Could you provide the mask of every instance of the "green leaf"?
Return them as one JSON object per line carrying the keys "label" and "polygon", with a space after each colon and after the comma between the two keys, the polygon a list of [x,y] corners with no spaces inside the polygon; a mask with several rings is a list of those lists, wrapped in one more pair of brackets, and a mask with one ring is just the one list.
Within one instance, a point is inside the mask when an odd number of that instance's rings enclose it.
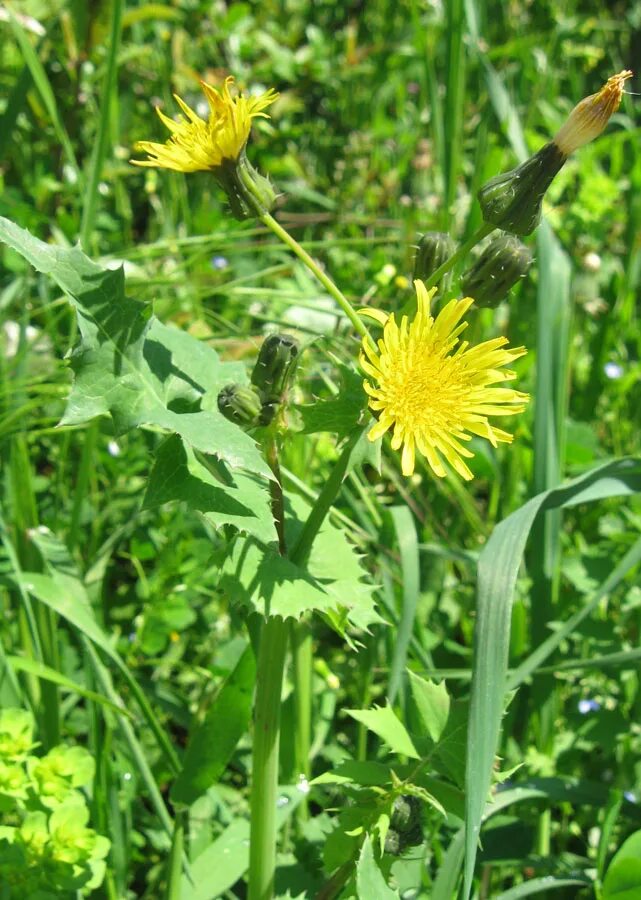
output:
{"label": "green leaf", "polygon": [[50,681],[60,686],[65,690],[77,694],[106,707],[119,714],[130,717],[131,713],[124,708],[118,706],[102,695],[91,690],[76,682],[57,671],[43,664],[28,658],[13,656],[7,656],[6,660],[13,670],[19,672],[26,672],[39,678]]}
{"label": "green leaf", "polygon": [[450,708],[450,699],[444,682],[438,684],[420,677],[409,670],[408,673],[412,695],[425,730],[434,742],[438,742],[446,726]]}
{"label": "green leaf", "polygon": [[248,646],[208,710],[205,719],[191,737],[187,747],[182,770],[171,791],[172,801],[191,804],[220,778],[238,742],[246,730],[250,721],[256,668],[253,650]]}
{"label": "green leaf", "polygon": [[331,432],[337,434],[339,440],[350,434],[356,427],[366,403],[367,398],[363,388],[363,376],[352,367],[335,360],[335,364],[340,373],[341,381],[341,386],[336,397],[329,400],[318,401],[312,404],[297,407],[303,421],[303,433]]}
{"label": "green leaf", "polygon": [[92,262],[79,248],[65,249],[44,243],[0,216],[0,239],[17,251],[39,271],[50,276],[69,297],[77,312],[80,339],[71,356],[71,364],[76,376],[62,424],[82,424],[97,416],[111,414],[117,433],[144,426],[180,434],[190,447],[224,460],[230,466],[272,477],[270,471],[253,440],[217,411],[217,394],[225,383],[247,381],[245,367],[236,363],[222,363],[213,349],[185,332],[165,326],[152,316],[150,307],[125,295],[123,270],[105,270]]}
{"label": "green leaf", "polygon": [[373,761],[346,760],[334,768],[313,779],[310,783],[314,785],[331,783],[344,784],[358,784],[362,786],[381,786],[392,783],[390,768],[384,764]]}
{"label": "green leaf", "polygon": [[253,535],[265,543],[275,542],[277,538],[266,481],[252,474],[234,470],[210,457],[211,464],[210,468],[198,460],[193,450],[177,435],[172,435],[158,448],[142,506],[148,508],[176,500],[186,502],[191,510],[200,511],[216,528],[226,524],[232,525],[240,531]]}
{"label": "green leaf", "polygon": [[506,696],[506,683],[512,604],[519,570],[528,536],[536,516],[548,510],[641,491],[641,460],[631,458],[612,461],[562,486],[539,494],[496,526],[479,559],[477,594],[477,616],[469,727],[467,746],[466,781],[467,787],[466,812],[465,899],[470,893],[482,818],[490,785]]}
{"label": "green leaf", "polygon": [[373,847],[368,834],[363,843],[357,864],[356,873],[357,897],[362,900],[398,900],[399,896],[398,892],[388,887],[383,875],[374,858]]}
{"label": "green leaf", "polygon": [[[265,615],[297,618],[309,611],[314,610],[327,614],[332,625],[340,631],[345,619],[356,627],[367,629],[372,623],[382,621],[375,610],[373,596],[374,587],[361,581],[365,574],[356,551],[349,542],[346,533],[333,525],[326,519],[315,540],[308,559],[304,565],[296,565],[273,549],[260,544],[252,538],[237,540],[224,565],[219,587],[227,592],[234,603]],[[293,547],[309,509],[301,498],[294,497],[286,502],[285,526],[287,546]]]}
{"label": "green leaf", "polygon": [[402,600],[399,621],[394,640],[387,695],[390,702],[393,703],[400,685],[407,660],[407,656],[414,627],[420,587],[420,570],[418,540],[413,512],[406,506],[396,506],[389,508],[395,530],[401,557],[402,585]]}
{"label": "green leaf", "polygon": [[[249,865],[249,821],[244,819],[235,819],[220,836],[201,852],[191,865],[191,878],[186,874],[182,880],[182,900],[215,900],[223,895],[243,876]],[[301,801],[303,795],[296,787],[280,787],[279,792],[279,803],[276,814],[277,828],[281,828],[290,817]]]}
{"label": "green leaf", "polygon": [[364,725],[384,741],[394,753],[416,759],[420,757],[407,731],[390,706],[386,705],[385,707],[375,707],[369,710],[345,710],[345,712]]}
{"label": "green leaf", "polygon": [[609,865],[603,882],[602,895],[603,900],[637,900],[641,895],[641,830],[629,836],[617,852]]}

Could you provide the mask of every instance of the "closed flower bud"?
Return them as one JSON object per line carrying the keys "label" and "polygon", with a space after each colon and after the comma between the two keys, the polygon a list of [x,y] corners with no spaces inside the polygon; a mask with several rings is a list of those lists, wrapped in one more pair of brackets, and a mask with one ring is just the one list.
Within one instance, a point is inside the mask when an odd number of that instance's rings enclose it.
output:
{"label": "closed flower bud", "polygon": [[515,169],[497,176],[481,187],[478,196],[484,221],[488,224],[520,236],[529,235],[538,225],[541,218],[543,196],[571,153],[601,134],[613,114],[619,107],[623,93],[624,82],[633,74],[625,70],[609,79],[600,91],[582,100],[574,109],[553,140]]}
{"label": "closed flower bud", "polygon": [[478,197],[485,223],[523,237],[533,232],[541,220],[543,196],[567,159],[554,142],[550,142],[519,166],[512,170],[494,177],[479,190]]}
{"label": "closed flower bud", "polygon": [[418,246],[414,266],[413,280],[419,279],[426,282],[455,251],[455,243],[448,233],[441,232],[428,232],[421,237]]}
{"label": "closed flower bud", "polygon": [[473,298],[478,306],[495,307],[506,296],[509,291],[527,272],[532,262],[531,252],[515,236],[503,234],[490,242],[470,269],[462,275],[461,284],[463,292]]}
{"label": "closed flower bud", "polygon": [[228,384],[218,394],[217,402],[219,411],[228,419],[238,425],[250,427],[262,424],[260,420],[262,412],[262,401],[257,391],[252,387],[246,385]]}
{"label": "closed flower bud", "polygon": [[277,403],[281,400],[296,365],[298,354],[298,343],[292,336],[281,334],[271,334],[266,337],[261,347],[251,378],[251,382],[258,390],[264,404]]}
{"label": "closed flower bud", "polygon": [[399,832],[403,832],[409,829],[414,823],[416,817],[412,801],[415,799],[409,795],[408,796],[400,795],[395,798],[392,810],[390,825]]}
{"label": "closed flower bud", "polygon": [[277,195],[269,179],[257,172],[249,162],[243,150],[238,160],[225,160],[213,173],[218,183],[227,196],[232,214],[240,220],[256,216],[256,205],[268,212],[273,209]]}

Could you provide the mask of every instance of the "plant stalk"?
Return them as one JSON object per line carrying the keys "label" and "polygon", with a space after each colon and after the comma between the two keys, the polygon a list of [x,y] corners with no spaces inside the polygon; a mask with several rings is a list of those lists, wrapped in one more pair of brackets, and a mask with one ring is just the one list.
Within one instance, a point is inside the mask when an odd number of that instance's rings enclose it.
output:
{"label": "plant stalk", "polygon": [[425,285],[428,289],[434,286],[439,282],[443,275],[450,271],[459,261],[465,257],[474,246],[495,230],[495,226],[485,223],[483,223],[475,233],[466,241],[425,281]]}
{"label": "plant stalk", "polygon": [[276,864],[276,843],[277,831],[276,820],[277,806],[281,695],[288,634],[288,626],[282,618],[274,616],[267,619],[264,623],[261,636],[256,678],[257,685],[255,705],[250,834],[249,900],[269,900],[273,896]]}
{"label": "plant stalk", "polygon": [[254,208],[260,221],[276,235],[307,267],[323,286],[330,295],[338,304],[361,337],[368,337],[369,333],[367,328],[359,317],[349,301],[334,282],[321,268],[304,248],[277,221],[262,205],[261,201],[255,194],[255,188],[247,172],[241,166],[240,175],[247,192],[246,199]]}

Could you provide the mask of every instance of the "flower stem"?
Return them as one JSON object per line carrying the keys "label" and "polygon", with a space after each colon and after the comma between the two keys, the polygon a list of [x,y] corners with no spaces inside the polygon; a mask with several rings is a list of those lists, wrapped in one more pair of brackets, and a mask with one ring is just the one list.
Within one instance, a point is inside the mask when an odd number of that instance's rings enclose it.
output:
{"label": "flower stem", "polygon": [[[280,616],[268,616],[263,622],[260,634],[256,680],[251,800],[250,839],[249,900],[269,900],[273,895],[276,859],[276,822],[279,767],[280,717],[282,686],[287,647],[288,627]],[[279,467],[277,437],[272,433],[265,441],[265,456],[276,478],[270,485],[271,503],[281,555],[287,555],[284,528],[284,506]]]}
{"label": "flower stem", "polygon": [[429,289],[438,283],[444,274],[450,271],[461,259],[465,257],[472,248],[495,229],[495,226],[485,223],[483,223],[477,231],[454,252],[425,282],[425,286]]}
{"label": "flower stem", "polygon": [[267,619],[263,625],[257,666],[252,775],[250,837],[249,900],[269,900],[273,895],[276,858],[276,828],[281,694],[288,633],[288,627],[282,618],[273,616]]}
{"label": "flower stem", "polygon": [[314,541],[339,491],[347,470],[352,453],[362,434],[363,428],[357,428],[345,445],[314,505],[289,555],[291,561],[301,566],[305,562]]}
{"label": "flower stem", "polygon": [[359,317],[349,301],[333,281],[299,243],[277,221],[263,206],[261,200],[256,194],[256,190],[251,178],[244,168],[240,167],[239,171],[242,182],[247,191],[246,200],[252,204],[260,221],[291,249],[294,254],[302,261],[338,304],[359,334],[363,337],[369,337],[367,328]]}
{"label": "flower stem", "polygon": [[368,337],[368,330],[357,314],[348,300],[333,281],[325,273],[315,261],[299,243],[267,212],[263,212],[260,216],[261,221],[290,248],[315,276],[327,291],[336,301],[361,337]]}

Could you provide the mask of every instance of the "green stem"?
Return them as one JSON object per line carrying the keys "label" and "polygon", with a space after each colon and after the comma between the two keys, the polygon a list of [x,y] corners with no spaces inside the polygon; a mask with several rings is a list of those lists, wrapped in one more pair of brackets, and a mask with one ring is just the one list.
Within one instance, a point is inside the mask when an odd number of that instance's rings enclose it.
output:
{"label": "green stem", "polygon": [[279,224],[263,206],[261,199],[255,194],[255,188],[250,175],[242,165],[239,169],[241,180],[248,193],[246,199],[254,208],[260,221],[274,233],[281,241],[287,245],[298,258],[302,261],[328,292],[336,301],[356,330],[363,337],[369,337],[369,332],[349,301],[332,280],[320,267],[301,245]]}
{"label": "green stem", "polygon": [[425,282],[426,288],[431,288],[439,282],[443,275],[450,271],[457,263],[467,255],[472,248],[495,229],[494,225],[483,223],[477,231],[454,252]]}
{"label": "green stem", "polygon": [[288,632],[287,624],[281,617],[270,617],[265,621],[261,636],[257,670],[252,775],[250,837],[249,900],[269,900],[273,895],[276,859],[276,826],[281,696]]}
{"label": "green stem", "polygon": [[[277,826],[276,821],[279,765],[280,721],[282,687],[287,646],[288,627],[282,617],[272,616],[264,620],[260,634],[257,666],[252,765],[250,832],[249,900],[269,900],[273,895],[275,875]],[[281,555],[285,556],[287,552],[284,527],[284,504],[280,479],[277,438],[272,432],[264,443],[265,456],[276,478],[270,485],[271,503]]]}
{"label": "green stem", "polygon": [[[293,663],[295,720],[294,743],[294,757],[297,777],[308,777],[310,772],[311,722],[312,698],[312,673],[313,651],[311,630],[306,622],[292,622],[291,631],[292,659]],[[308,819],[308,807],[306,795],[304,795],[297,809],[297,819],[299,823]]]}
{"label": "green stem", "polygon": [[363,337],[368,337],[368,330],[353,308],[349,301],[332,280],[326,274],[307,252],[268,212],[264,211],[258,216],[264,224],[291,249],[296,256],[301,260],[320,282],[326,290],[336,301],[351,322],[357,332]]}
{"label": "green stem", "polygon": [[307,519],[289,556],[292,562],[299,564],[304,562],[321,527],[327,514],[339,491],[347,470],[352,453],[362,434],[362,429],[358,428],[352,435],[345,445],[331,473],[319,495]]}

